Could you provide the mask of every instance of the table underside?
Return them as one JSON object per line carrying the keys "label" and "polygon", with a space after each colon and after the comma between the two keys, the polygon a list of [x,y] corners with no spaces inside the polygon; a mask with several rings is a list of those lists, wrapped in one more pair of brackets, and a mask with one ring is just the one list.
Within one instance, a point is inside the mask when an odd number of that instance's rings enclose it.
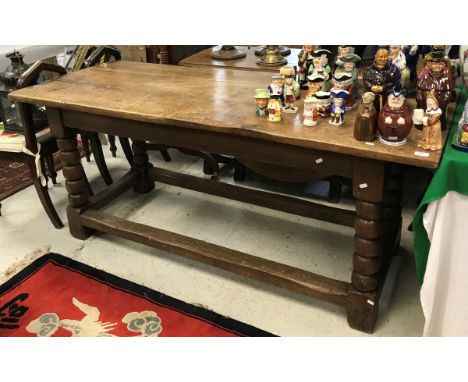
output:
{"label": "table underside", "polygon": [[[350,327],[372,333],[376,323],[379,298],[392,255],[398,250],[401,226],[402,177],[399,166],[377,160],[271,142],[263,139],[170,126],[157,125],[86,113],[48,108],[49,123],[60,148],[69,199],[67,213],[71,235],[84,240],[98,230],[212,265],[280,287],[337,304],[345,307]],[[185,236],[120,218],[99,210],[130,188],[141,194],[153,190],[155,181],[289,213],[355,228],[353,266],[350,283],[336,280],[293,267]],[[146,141],[180,148],[235,156],[243,164],[261,174],[274,179],[292,181],[307,181],[337,175],[353,179],[353,194],[356,199],[356,211],[345,210],[287,196],[237,186],[153,167],[148,160]],[[78,128],[86,130],[128,137],[133,140],[134,165],[124,176],[98,194],[92,196],[76,145],[76,132]]]}

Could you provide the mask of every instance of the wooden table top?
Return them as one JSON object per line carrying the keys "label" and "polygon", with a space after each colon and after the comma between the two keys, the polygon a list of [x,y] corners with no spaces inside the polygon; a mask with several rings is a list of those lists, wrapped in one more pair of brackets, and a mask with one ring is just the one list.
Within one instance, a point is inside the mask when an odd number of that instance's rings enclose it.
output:
{"label": "wooden table top", "polygon": [[[201,68],[128,62],[114,62],[72,73],[51,81],[12,92],[9,97],[16,101],[39,104],[60,109],[79,111],[152,123],[206,130],[239,135],[303,147],[429,168],[437,168],[442,152],[430,152],[426,158],[415,153],[424,152],[416,147],[419,131],[414,128],[408,138],[408,143],[399,147],[392,147],[382,144],[377,140],[371,145],[353,139],[353,128],[356,110],[345,113],[345,123],[340,127],[329,125],[326,119],[321,119],[316,127],[307,127],[302,124],[303,101],[298,101],[299,111],[295,114],[283,114],[282,122],[274,123],[255,116],[255,89],[268,86],[271,77],[270,73],[208,68]],[[443,135],[445,141],[447,131]]]}
{"label": "wooden table top", "polygon": [[[246,56],[243,58],[232,60],[220,60],[212,59],[210,55],[212,48],[206,49],[195,54],[185,58],[179,62],[179,65],[197,67],[211,67],[228,68],[240,70],[246,70],[266,72],[278,72],[279,67],[271,67],[258,65],[256,61],[260,58],[255,55],[255,50],[259,47],[235,46],[238,48],[246,52]],[[288,62],[284,65],[296,66],[298,61],[298,55],[301,49],[295,49],[291,48],[291,54],[285,57]]]}

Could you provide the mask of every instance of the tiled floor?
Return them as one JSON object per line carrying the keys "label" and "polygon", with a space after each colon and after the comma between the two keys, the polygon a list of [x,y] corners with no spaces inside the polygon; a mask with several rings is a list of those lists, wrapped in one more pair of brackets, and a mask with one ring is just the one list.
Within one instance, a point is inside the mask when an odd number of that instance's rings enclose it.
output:
{"label": "tiled floor", "polygon": [[[0,274],[38,248],[48,246],[54,251],[193,304],[199,305],[282,336],[361,336],[365,334],[349,328],[344,310],[340,307],[286,291],[174,255],[107,235],[96,235],[83,242],[70,236],[67,226],[60,230],[54,229],[40,205],[34,188],[29,187],[3,201],[3,215],[0,219]],[[352,257],[352,229],[270,210],[157,183],[156,189],[147,195],[136,195],[129,191],[106,209],[120,216],[256,255],[343,280],[349,280]],[[426,175],[411,169],[411,189],[405,201],[401,256],[395,261],[385,290],[375,336],[420,336],[423,328],[423,317],[419,302],[419,291],[412,254],[412,235],[406,229],[416,206],[416,201]],[[243,185],[302,195],[313,193],[323,198],[328,188],[327,183],[293,185],[276,183],[250,173]],[[164,163],[158,153],[151,153],[152,163],[203,177],[200,160],[171,151],[172,162]],[[59,172],[59,184],[49,190],[62,219],[66,223],[65,209],[67,200],[62,174]],[[112,175],[116,178],[129,167],[119,146],[118,158],[107,157]],[[104,187],[93,161],[84,165],[94,189]],[[353,203],[348,188],[344,186],[342,205],[351,207]],[[223,174],[223,181],[233,182],[231,174]]]}

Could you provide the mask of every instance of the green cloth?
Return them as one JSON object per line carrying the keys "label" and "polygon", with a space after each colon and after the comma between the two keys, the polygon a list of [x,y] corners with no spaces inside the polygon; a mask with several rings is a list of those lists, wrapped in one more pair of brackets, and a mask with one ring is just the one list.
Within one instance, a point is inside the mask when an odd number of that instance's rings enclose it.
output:
{"label": "green cloth", "polygon": [[439,165],[413,218],[413,243],[418,277],[421,284],[422,284],[426,267],[430,245],[427,233],[423,224],[423,216],[430,202],[443,198],[448,191],[454,191],[468,196],[468,153],[460,151],[454,149],[451,144],[453,137],[457,130],[458,123],[463,113],[464,106],[468,98],[468,93],[466,87],[463,87],[459,96],[449,136]]}

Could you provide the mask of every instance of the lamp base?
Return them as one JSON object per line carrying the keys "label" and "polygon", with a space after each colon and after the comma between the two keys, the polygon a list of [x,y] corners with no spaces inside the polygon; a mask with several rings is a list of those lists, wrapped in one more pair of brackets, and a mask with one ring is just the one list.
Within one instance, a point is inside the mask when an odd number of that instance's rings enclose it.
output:
{"label": "lamp base", "polygon": [[[291,51],[290,48],[289,48],[285,46],[278,46],[279,53],[283,56],[287,56],[290,55]],[[267,48],[265,47],[267,46],[262,46],[255,49],[255,55],[258,56],[263,56]]]}
{"label": "lamp base", "polygon": [[221,60],[232,60],[242,58],[246,56],[246,53],[242,50],[238,49],[233,46],[227,45],[223,45],[221,46],[213,47],[210,55],[211,58]]}

